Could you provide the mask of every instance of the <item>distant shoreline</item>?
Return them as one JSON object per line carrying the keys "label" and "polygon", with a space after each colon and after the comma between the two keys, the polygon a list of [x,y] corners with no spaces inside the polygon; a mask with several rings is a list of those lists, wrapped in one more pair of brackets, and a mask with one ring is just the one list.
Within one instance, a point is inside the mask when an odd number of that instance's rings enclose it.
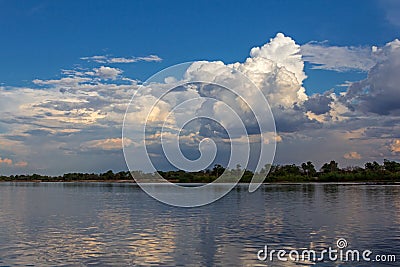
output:
{"label": "distant shoreline", "polygon": [[[262,185],[270,185],[268,184],[277,185],[289,185],[312,184],[332,184],[355,185],[400,185],[400,182],[396,181],[358,181],[348,182],[344,181],[340,182],[334,181],[329,182],[325,181],[306,181],[302,182],[281,181],[277,182],[263,182]],[[116,184],[130,184],[137,185],[136,181],[132,179],[133,180],[87,180],[65,181],[59,181],[61,180],[53,181],[29,180],[1,180],[0,183],[72,183],[93,183]],[[176,184],[208,184],[203,182],[190,182],[168,181]],[[237,184],[244,184],[242,185],[251,184],[248,182],[240,182]],[[159,183],[153,183],[149,182],[148,184],[161,184]]]}
{"label": "distant shoreline", "polygon": [[149,183],[158,183],[160,176],[172,183],[179,183],[183,184],[198,183],[208,184],[212,182],[224,182],[237,181],[240,176],[239,183],[250,183],[254,178],[265,183],[277,184],[282,183],[286,184],[291,183],[349,183],[372,184],[396,184],[400,183],[400,163],[384,159],[382,164],[375,162],[367,162],[364,167],[353,167],[339,168],[338,163],[333,160],[324,164],[318,172],[311,161],[303,163],[299,166],[294,164],[288,165],[265,165],[259,172],[255,172],[245,169],[241,169],[240,164],[234,169],[227,169],[219,164],[216,164],[213,168],[194,172],[187,172],[183,170],[159,171],[155,173],[145,173],[141,171],[122,171],[115,173],[111,170],[104,173],[68,173],[57,176],[52,176],[36,174],[14,175],[0,175],[0,181],[13,182],[75,182],[88,183],[93,182],[98,183],[102,182],[107,183],[135,183],[133,177]]}

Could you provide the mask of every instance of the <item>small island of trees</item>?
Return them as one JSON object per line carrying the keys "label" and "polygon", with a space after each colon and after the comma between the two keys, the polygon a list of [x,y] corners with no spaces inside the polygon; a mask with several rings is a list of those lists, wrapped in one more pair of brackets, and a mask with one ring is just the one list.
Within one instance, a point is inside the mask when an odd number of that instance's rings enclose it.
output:
{"label": "small island of trees", "polygon": [[[365,163],[364,167],[347,167],[342,169],[338,167],[338,163],[333,160],[327,163],[323,164],[318,172],[313,163],[308,161],[299,165],[292,164],[288,165],[278,165],[266,166],[259,172],[264,175],[268,168],[269,173],[264,182],[269,183],[306,182],[364,182],[381,183],[400,182],[400,163],[385,159],[382,165],[375,161]],[[115,173],[111,170],[101,174],[89,173],[68,173],[61,176],[49,176],[36,174],[26,175],[22,175],[0,176],[0,181],[24,182],[118,182],[134,182],[129,171],[123,171]],[[226,169],[217,163],[213,168],[197,172],[186,172],[181,170],[169,171],[159,171],[158,173],[171,182],[186,183],[208,183],[216,180]],[[237,165],[236,169],[227,170],[228,173],[243,172],[243,176],[239,182],[246,183],[250,182],[254,174],[251,170],[241,170],[241,166]],[[135,175],[134,171],[131,175]]]}

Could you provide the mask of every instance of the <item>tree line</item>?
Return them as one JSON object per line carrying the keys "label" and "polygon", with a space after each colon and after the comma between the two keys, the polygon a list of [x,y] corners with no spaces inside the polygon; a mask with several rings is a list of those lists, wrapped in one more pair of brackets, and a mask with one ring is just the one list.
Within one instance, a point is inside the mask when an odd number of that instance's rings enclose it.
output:
{"label": "tree line", "polygon": [[[294,164],[265,166],[258,174],[264,174],[268,171],[269,172],[264,182],[400,182],[400,163],[385,159],[381,165],[377,162],[368,162],[362,167],[357,166],[353,167],[339,168],[337,162],[333,160],[323,164],[318,172],[313,164],[310,160],[299,165]],[[22,175],[0,176],[0,181],[26,181],[59,182],[88,181],[120,181],[133,182],[132,175],[139,174],[144,175],[140,172],[135,172],[123,171],[115,173],[110,170],[106,172],[98,174],[94,173],[68,173],[61,176],[48,176],[36,174],[28,175]],[[240,164],[233,169],[226,170],[222,165],[216,164],[213,168],[197,172],[188,172],[180,170],[168,171],[159,171],[158,173],[166,179],[172,182],[189,183],[208,183],[214,181],[224,172],[228,175],[242,174],[240,182],[246,183],[250,182],[254,174],[251,170],[242,170]]]}

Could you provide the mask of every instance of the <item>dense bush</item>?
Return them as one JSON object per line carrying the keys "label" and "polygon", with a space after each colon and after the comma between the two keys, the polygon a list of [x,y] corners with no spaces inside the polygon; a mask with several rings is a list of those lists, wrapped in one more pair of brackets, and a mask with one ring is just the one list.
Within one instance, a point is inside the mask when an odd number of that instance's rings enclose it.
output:
{"label": "dense bush", "polygon": [[[318,173],[313,164],[309,161],[298,166],[293,164],[289,165],[280,165],[266,166],[259,172],[264,175],[269,169],[269,173],[264,182],[362,182],[400,182],[400,164],[394,161],[390,161],[385,159],[382,165],[376,162],[367,162],[363,168],[359,167],[349,167],[342,169],[339,168],[337,163],[333,160],[323,165]],[[53,177],[35,174],[27,175],[22,175],[0,176],[0,181],[32,181],[55,182],[94,181],[133,181],[132,177],[130,172],[126,171],[115,173],[111,170],[100,174],[90,173],[68,173],[61,176]],[[223,166],[216,164],[213,169],[209,169],[197,172],[186,172],[181,170],[173,171],[161,171],[158,173],[171,182],[188,183],[208,183],[213,181],[226,171],[227,176],[227,180],[237,174],[243,172],[240,182],[246,183],[250,182],[254,174],[252,171],[246,170],[242,171],[239,165],[235,169],[227,170]],[[133,172],[133,175],[147,175],[140,172]],[[154,178],[154,174],[148,174],[148,176]]]}

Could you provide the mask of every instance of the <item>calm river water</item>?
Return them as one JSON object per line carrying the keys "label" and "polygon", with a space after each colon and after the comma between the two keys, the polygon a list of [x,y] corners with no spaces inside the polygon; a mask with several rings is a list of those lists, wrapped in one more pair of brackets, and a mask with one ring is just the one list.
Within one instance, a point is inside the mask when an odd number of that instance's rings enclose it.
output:
{"label": "calm river water", "polygon": [[[199,208],[177,208],[165,205],[149,197],[139,188],[133,184],[101,183],[0,183],[0,266],[234,266],[400,266],[400,186],[392,185],[305,184],[291,185],[264,185],[252,194],[247,191],[247,185],[239,185],[227,195],[215,203]],[[321,251],[329,247],[337,249],[338,238],[344,238],[348,245],[345,249],[372,250],[371,259],[378,255],[396,255],[397,262],[333,261],[327,258],[313,264],[308,261],[281,261],[277,259],[260,261],[256,254],[267,245],[269,250],[310,250]]]}

